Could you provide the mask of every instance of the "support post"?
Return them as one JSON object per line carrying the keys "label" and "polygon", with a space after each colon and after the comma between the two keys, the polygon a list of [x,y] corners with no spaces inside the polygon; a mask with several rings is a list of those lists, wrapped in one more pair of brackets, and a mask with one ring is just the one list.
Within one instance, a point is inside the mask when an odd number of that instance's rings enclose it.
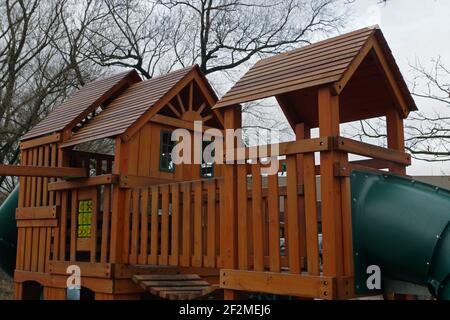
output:
{"label": "support post", "polygon": [[[395,108],[389,108],[386,113],[387,137],[388,148],[404,152],[404,133],[403,118]],[[389,169],[390,171],[398,174],[405,175],[406,173],[406,166],[399,164],[392,164]]]}
{"label": "support post", "polygon": [[[339,163],[341,159],[341,155],[335,150],[321,152],[320,157],[321,192],[322,210],[323,257],[323,271],[324,275],[333,277],[342,276],[344,271],[343,261],[342,213],[341,200],[341,184],[339,178],[334,176],[333,167],[335,163]],[[325,87],[318,90],[318,100],[319,128],[321,137],[339,135],[339,97],[332,94],[330,88]]]}

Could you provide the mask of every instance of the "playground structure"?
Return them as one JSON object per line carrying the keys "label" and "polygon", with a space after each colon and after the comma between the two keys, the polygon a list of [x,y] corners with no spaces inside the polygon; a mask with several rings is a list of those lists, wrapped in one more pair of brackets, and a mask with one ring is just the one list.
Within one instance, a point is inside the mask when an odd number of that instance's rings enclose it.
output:
{"label": "playground structure", "polygon": [[[189,67],[143,82],[134,70],[89,84],[77,92],[22,138],[20,166],[0,166],[0,174],[21,177],[18,192],[16,260],[14,278],[16,299],[39,298],[41,288],[44,299],[66,299],[67,267],[74,265],[81,267],[82,285],[97,299],[140,299],[144,292],[167,299],[199,299],[222,289],[227,300],[249,292],[322,299],[346,299],[370,292],[364,289],[367,264],[378,264],[384,274],[398,280],[430,287],[433,296],[450,299],[448,251],[450,244],[450,192],[410,181],[405,175],[412,158],[404,150],[403,119],[417,109],[380,29],[372,26],[259,61],[220,101],[197,66]],[[278,143],[280,174],[261,175],[263,164],[252,158],[250,147],[244,150],[245,163],[174,165],[170,159],[170,132],[180,127],[194,132],[194,120],[203,121],[203,128],[234,129],[241,127],[241,103],[274,96],[296,134],[296,141]],[[387,127],[387,149],[340,136],[339,124],[385,116]],[[114,146],[114,155],[80,151],[78,147],[100,139],[110,140]],[[349,161],[348,154],[364,155],[365,160]],[[216,150],[216,156],[227,156],[230,150]],[[319,128],[319,137],[311,138],[312,128]],[[382,210],[382,223],[372,217]],[[411,219],[423,222],[411,229]],[[320,190],[316,188],[316,176],[320,176]],[[391,191],[399,198],[393,198],[383,191]],[[322,233],[322,251],[318,244]],[[386,243],[395,248],[387,251]],[[320,153],[320,162],[314,157]]]}

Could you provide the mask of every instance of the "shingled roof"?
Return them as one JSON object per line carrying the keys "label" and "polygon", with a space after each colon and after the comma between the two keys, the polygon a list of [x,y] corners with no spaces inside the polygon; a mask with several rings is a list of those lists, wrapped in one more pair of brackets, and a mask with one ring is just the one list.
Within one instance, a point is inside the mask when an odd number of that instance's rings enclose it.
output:
{"label": "shingled roof", "polygon": [[27,140],[38,137],[72,128],[76,125],[91,112],[100,106],[104,102],[113,95],[118,92],[131,83],[135,83],[141,81],[140,77],[134,69],[130,71],[123,72],[104,79],[98,80],[87,84],[79,90],[75,92],[72,96],[57,107],[44,119],[23,136],[21,140]]}
{"label": "shingled roof", "polygon": [[[214,108],[220,108],[296,91],[328,84],[336,84],[346,77],[353,63],[362,61],[361,55],[367,55],[367,44],[373,38],[381,48],[403,96],[410,111],[417,109],[393,56],[378,26],[374,26],[361,29],[300,48],[258,61],[220,100]],[[337,86],[337,90],[344,89]]]}

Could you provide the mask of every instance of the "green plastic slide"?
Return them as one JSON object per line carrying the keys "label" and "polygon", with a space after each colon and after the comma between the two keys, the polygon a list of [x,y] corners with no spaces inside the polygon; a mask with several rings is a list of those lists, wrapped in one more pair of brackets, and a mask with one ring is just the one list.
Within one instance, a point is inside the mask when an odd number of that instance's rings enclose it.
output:
{"label": "green plastic slide", "polygon": [[358,293],[368,293],[366,282],[368,277],[367,266],[375,265],[379,267],[382,275],[388,278],[428,287],[432,295],[439,299],[450,300],[450,191],[404,177],[386,173],[380,173],[368,171],[353,171],[351,175],[352,203],[353,235],[355,275],[355,288]]}
{"label": "green plastic slide", "polygon": [[18,198],[19,188],[17,187],[8,197],[0,207],[0,266],[8,275],[12,276],[15,268],[16,247],[16,243],[17,231],[15,217],[15,212],[18,205]]}

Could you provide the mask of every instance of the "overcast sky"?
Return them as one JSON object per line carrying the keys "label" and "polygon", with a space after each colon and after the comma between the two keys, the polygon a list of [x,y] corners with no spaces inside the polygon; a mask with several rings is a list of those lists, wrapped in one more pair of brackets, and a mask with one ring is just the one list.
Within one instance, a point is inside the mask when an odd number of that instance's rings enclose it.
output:
{"label": "overcast sky", "polygon": [[[423,65],[429,66],[432,58],[439,56],[446,65],[450,67],[450,0],[391,0],[385,5],[377,5],[378,0],[356,0],[354,6],[354,19],[350,23],[347,31],[371,25],[378,24],[383,32],[404,76],[407,81],[413,79],[409,64],[419,59]],[[443,174],[450,175],[450,162],[444,163],[430,163],[413,160],[412,166],[408,168],[408,173],[414,175],[439,175]],[[420,111],[431,111],[436,105],[422,99],[415,99]]]}

